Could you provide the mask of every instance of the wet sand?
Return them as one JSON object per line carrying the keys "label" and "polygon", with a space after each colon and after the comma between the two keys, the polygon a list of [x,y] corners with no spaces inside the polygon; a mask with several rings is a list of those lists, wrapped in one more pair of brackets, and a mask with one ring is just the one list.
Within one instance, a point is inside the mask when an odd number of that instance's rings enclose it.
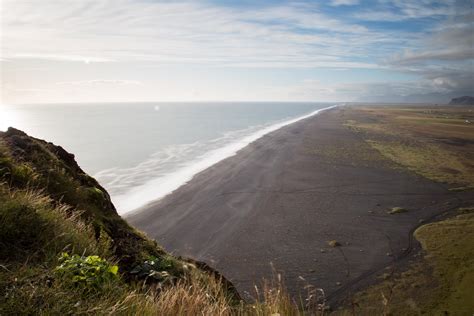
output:
{"label": "wet sand", "polygon": [[[253,285],[272,275],[272,267],[283,274],[288,290],[296,296],[307,283],[323,288],[330,301],[334,302],[346,297],[356,288],[374,278],[385,267],[411,253],[414,245],[410,232],[421,223],[446,210],[453,209],[459,200],[458,194],[450,192],[444,186],[397,167],[369,146],[355,133],[342,124],[349,118],[344,108],[337,108],[298,122],[271,133],[254,142],[237,153],[195,176],[191,181],[163,199],[147,206],[126,218],[129,222],[155,239],[169,252],[207,262],[232,281],[245,298],[254,295]],[[407,208],[409,212],[389,216],[387,209],[397,206]],[[334,248],[327,245],[329,240],[336,240],[343,246]]]}

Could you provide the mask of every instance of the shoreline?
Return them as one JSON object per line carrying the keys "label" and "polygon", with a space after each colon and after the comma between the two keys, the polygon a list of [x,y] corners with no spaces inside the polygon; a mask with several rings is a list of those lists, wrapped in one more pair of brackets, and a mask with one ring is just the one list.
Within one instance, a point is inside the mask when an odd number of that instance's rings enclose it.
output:
{"label": "shoreline", "polygon": [[[374,282],[377,272],[404,256],[413,241],[410,232],[422,221],[430,218],[453,205],[458,197],[448,192],[445,186],[394,166],[343,124],[347,120],[345,108],[337,108],[278,130],[255,141],[234,155],[197,174],[191,181],[163,199],[126,218],[130,223],[157,240],[164,248],[177,254],[205,261],[233,282],[244,297],[252,299],[254,284],[260,284],[261,278],[271,278],[274,269],[282,273],[289,291],[295,297],[302,293],[306,284],[322,288],[333,303],[347,296],[360,281]],[[398,206],[414,211],[391,216],[386,210]],[[342,247],[328,246],[329,240],[337,240]]]}
{"label": "shoreline", "polygon": [[315,110],[309,113],[293,118],[278,122],[262,128],[240,139],[235,140],[227,144],[223,147],[209,151],[201,157],[176,171],[163,177],[154,179],[134,188],[121,196],[114,197],[115,204],[120,215],[126,217],[139,212],[150,204],[158,201],[170,194],[193,179],[194,176],[204,171],[219,162],[235,155],[241,150],[253,142],[268,134],[276,131],[284,127],[317,115],[325,111],[341,106],[340,104],[335,104],[330,106]]}

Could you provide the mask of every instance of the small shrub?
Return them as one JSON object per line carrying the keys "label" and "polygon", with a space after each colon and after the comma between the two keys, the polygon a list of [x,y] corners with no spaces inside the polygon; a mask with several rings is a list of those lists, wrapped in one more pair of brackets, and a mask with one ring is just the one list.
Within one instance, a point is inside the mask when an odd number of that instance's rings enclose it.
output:
{"label": "small shrub", "polygon": [[176,269],[175,268],[176,263],[173,258],[164,256],[160,258],[153,257],[134,267],[134,268],[130,273],[135,275],[139,278],[146,279],[150,278],[159,282],[171,281],[175,278],[168,272]]}
{"label": "small shrub", "polygon": [[75,286],[77,286],[87,291],[93,290],[97,290],[103,287],[105,284],[118,279],[118,266],[110,264],[106,260],[95,255],[86,257],[77,255],[70,255],[67,253],[62,253],[59,259],[60,265],[55,268],[55,272],[60,276],[62,280]]}

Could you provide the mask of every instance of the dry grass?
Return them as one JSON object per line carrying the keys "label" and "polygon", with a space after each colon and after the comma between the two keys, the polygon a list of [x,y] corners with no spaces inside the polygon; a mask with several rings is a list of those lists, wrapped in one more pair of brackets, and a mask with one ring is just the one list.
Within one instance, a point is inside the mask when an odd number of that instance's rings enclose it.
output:
{"label": "dry grass", "polygon": [[59,254],[64,251],[81,255],[98,255],[114,263],[110,248],[110,242],[101,238],[97,241],[93,229],[85,223],[77,211],[72,212],[69,206],[55,203],[47,196],[31,190],[11,190],[4,183],[0,187],[0,216],[1,232],[0,249],[3,257],[0,269],[0,315],[23,314],[149,315],[303,315],[305,309],[320,310],[324,308],[323,294],[318,290],[308,286],[308,297],[301,302],[295,302],[286,291],[280,275],[276,275],[274,280],[264,282],[260,288],[256,287],[255,300],[250,304],[242,302],[237,304],[220,280],[190,265],[188,273],[172,285],[157,284],[151,285],[142,281],[125,282],[123,277],[101,286],[101,290],[93,292],[85,292],[71,286],[71,282],[58,278],[54,272]]}

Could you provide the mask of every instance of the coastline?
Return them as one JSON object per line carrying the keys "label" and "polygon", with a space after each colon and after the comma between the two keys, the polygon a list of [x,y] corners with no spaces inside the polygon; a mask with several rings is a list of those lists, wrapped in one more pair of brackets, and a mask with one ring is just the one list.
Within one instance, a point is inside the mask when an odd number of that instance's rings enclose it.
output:
{"label": "coastline", "polygon": [[264,136],[288,125],[293,124],[339,106],[339,104],[335,104],[330,106],[315,110],[309,113],[300,116],[275,123],[257,130],[251,134],[239,139],[233,141],[220,148],[211,151],[184,166],[178,170],[166,176],[149,181],[120,196],[114,197],[114,201],[119,212],[123,217],[138,212],[149,204],[158,201],[192,180],[194,176],[221,161],[233,156],[248,145]]}
{"label": "coastline", "polygon": [[[155,239],[168,250],[178,255],[187,256],[204,261],[220,271],[233,282],[244,297],[251,298],[254,292],[253,287],[263,278],[271,278],[274,269],[283,273],[287,287],[292,295],[296,296],[303,291],[306,284],[323,288],[330,300],[335,301],[347,296],[362,278],[373,282],[377,271],[404,257],[412,243],[411,232],[423,221],[452,208],[459,197],[448,193],[446,187],[393,165],[344,125],[347,118],[344,108],[338,108],[282,128],[255,141],[234,155],[197,174],[191,181],[164,198],[126,217],[129,222]],[[416,211],[394,216],[387,214],[387,208],[400,206]],[[334,248],[327,244],[331,240],[336,240],[343,246]]]}

